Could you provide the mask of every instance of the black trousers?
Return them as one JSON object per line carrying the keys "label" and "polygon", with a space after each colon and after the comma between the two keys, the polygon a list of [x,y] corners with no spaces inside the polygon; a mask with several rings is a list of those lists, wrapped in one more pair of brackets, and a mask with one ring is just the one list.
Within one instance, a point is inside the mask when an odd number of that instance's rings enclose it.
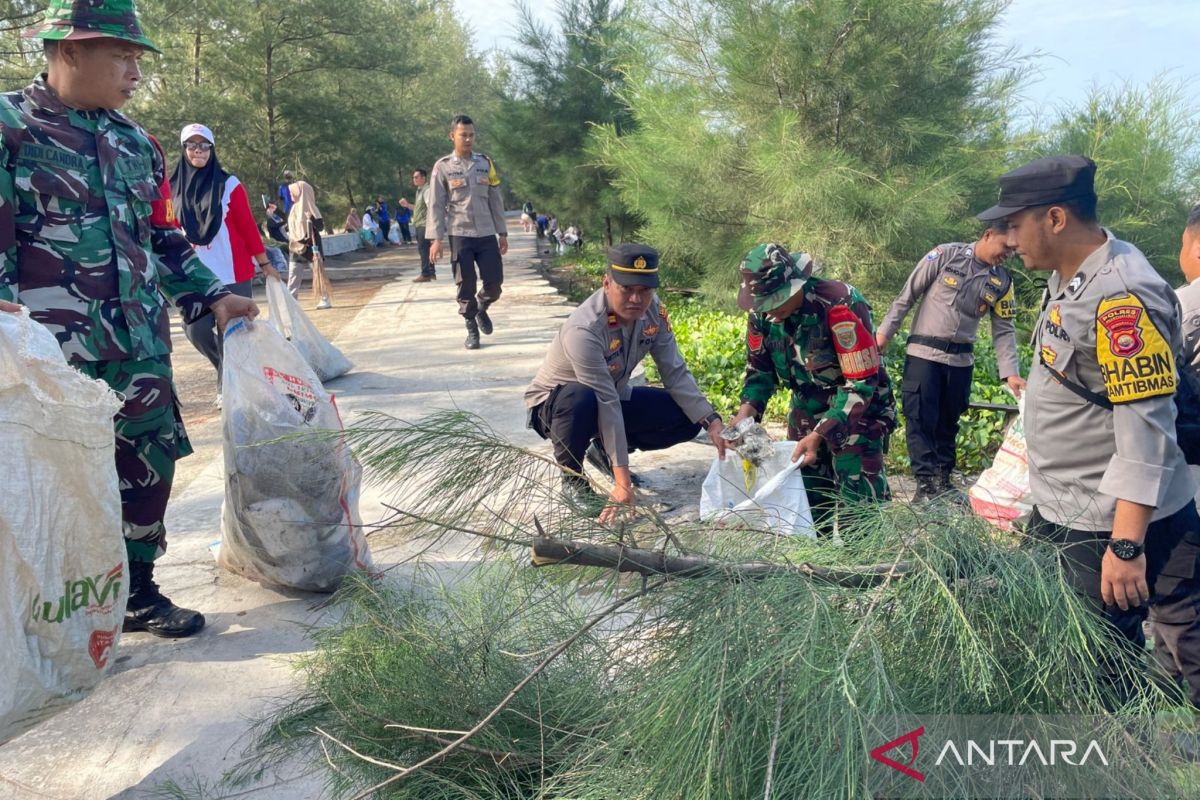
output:
{"label": "black trousers", "polygon": [[413,238],[409,223],[405,222],[406,223],[399,223],[400,231],[401,236],[404,242],[411,242]]}
{"label": "black trousers", "polygon": [[[552,442],[557,463],[573,471],[581,472],[584,455],[590,442],[599,435],[598,404],[594,390],[579,383],[567,383],[557,387],[543,403],[531,410],[530,425],[539,436]],[[689,420],[667,390],[648,387],[634,387],[629,401],[621,401],[628,451],[664,449],[694,438],[700,430],[700,424]]]}
{"label": "black trousers", "polygon": [[[460,315],[468,319],[474,318],[480,307],[485,309],[497,300],[502,293],[503,269],[497,236],[469,237],[449,236],[454,278],[457,288],[457,298]],[[476,296],[477,284],[482,279],[482,287]]]}
{"label": "black trousers", "polygon": [[[223,335],[218,331],[214,314],[207,314],[193,324],[184,323],[185,336],[201,354],[205,356],[217,371],[218,391],[221,389],[222,369]],[[236,295],[247,298],[252,298],[252,280],[239,283],[226,285],[226,289]]]}
{"label": "black trousers", "polygon": [[969,406],[973,367],[953,367],[909,355],[906,357],[902,381],[902,407],[905,418],[907,443],[913,474],[919,478],[936,477],[940,474],[948,474],[954,467],[956,459],[955,443],[960,419]]}
{"label": "black trousers", "polygon": [[431,245],[431,241],[425,237],[423,228],[419,228],[416,233],[416,237],[421,266],[421,275],[426,275],[432,278],[436,274],[434,265],[430,261],[429,257]]}
{"label": "black trousers", "polygon": [[1192,704],[1200,709],[1200,519],[1194,502],[1189,502],[1183,509],[1149,525],[1145,539],[1146,577],[1151,594],[1149,604],[1123,611],[1118,606],[1105,606],[1100,597],[1100,568],[1111,533],[1070,529],[1045,520],[1035,506],[1027,529],[1028,535],[1057,545],[1067,581],[1115,630],[1114,637],[1120,644],[1128,643],[1130,656],[1139,657],[1145,644],[1142,622],[1149,616],[1156,641],[1155,666],[1172,679],[1182,682]]}

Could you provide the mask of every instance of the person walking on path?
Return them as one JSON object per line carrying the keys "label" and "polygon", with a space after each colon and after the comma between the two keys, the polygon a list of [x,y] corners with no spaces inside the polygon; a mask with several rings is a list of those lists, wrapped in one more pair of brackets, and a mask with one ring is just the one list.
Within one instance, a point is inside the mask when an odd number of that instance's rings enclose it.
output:
{"label": "person walking on path", "polygon": [[413,282],[422,283],[437,280],[435,265],[430,258],[431,241],[426,234],[429,189],[427,170],[418,168],[413,171],[412,180],[415,188],[414,200],[411,205],[405,200],[400,201],[401,205],[412,210],[412,223],[415,233],[421,265],[420,275]]}
{"label": "person walking on path", "polygon": [[[278,272],[271,264],[253,215],[245,189],[238,179],[225,171],[220,165],[212,131],[204,125],[191,124],[181,129],[180,140],[183,152],[170,178],[174,208],[182,224],[185,235],[201,260],[233,294],[251,299],[256,263],[266,277],[281,278]],[[184,325],[186,337],[216,368],[218,384],[217,407],[221,404],[221,385],[222,337],[210,315]]]}
{"label": "person walking on path", "polygon": [[289,250],[290,254],[289,265],[288,288],[292,295],[298,299],[308,263],[313,265],[313,291],[320,299],[316,309],[327,309],[332,307],[331,294],[323,267],[323,256],[321,237],[323,222],[321,212],[316,204],[313,188],[305,181],[294,181],[287,187],[293,203],[288,219]]}
{"label": "person walking on path", "polygon": [[0,311],[18,311],[21,304],[56,336],[68,361],[88,377],[104,381],[125,400],[114,420],[116,469],[119,481],[130,590],[123,629],[167,637],[187,637],[203,629],[202,613],[174,605],[154,581],[154,563],[166,548],[165,516],[177,460],[192,452],[179,412],[172,378],[170,324],[164,296],[174,303],[189,324],[211,313],[222,329],[232,318],[257,316],[254,301],[231,294],[194,252],[174,218],[164,156],[160,146],[145,130],[117,111],[135,94],[141,79],[139,60],[146,51],[159,52],[142,31],[133,0],[90,2],[51,0],[42,23],[24,35],[42,40],[48,69],[24,89],[0,95]]}
{"label": "person walking on path", "polygon": [[[499,176],[492,160],[484,154],[473,152],[475,129],[470,116],[458,115],[452,120],[449,132],[455,150],[435,163],[432,174],[426,234],[431,241],[430,262],[436,263],[441,253],[441,240],[448,236],[460,315],[464,317],[468,333],[465,343],[466,349],[479,349],[481,333],[491,335],[494,326],[486,310],[501,296],[503,277],[502,257],[508,250],[507,234]],[[477,283],[480,279],[483,285],[476,296]]]}
{"label": "person walking on path", "polygon": [[950,478],[956,462],[956,439],[960,419],[969,407],[974,365],[973,348],[981,318],[990,317],[999,375],[1018,397],[1026,384],[1019,374],[1015,328],[1015,304],[1012,274],[1002,265],[1010,257],[1004,220],[991,221],[975,243],[950,243],[937,246],[919,262],[876,332],[876,341],[882,352],[914,304],[920,302],[907,343],[902,386],[902,400],[908,449],[918,487],[914,502],[949,495],[963,503],[967,497],[954,489]]}

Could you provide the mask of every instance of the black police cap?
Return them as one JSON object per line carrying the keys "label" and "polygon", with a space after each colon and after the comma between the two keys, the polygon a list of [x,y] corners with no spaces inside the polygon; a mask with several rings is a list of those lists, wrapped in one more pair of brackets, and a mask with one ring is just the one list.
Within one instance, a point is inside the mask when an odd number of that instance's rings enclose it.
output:
{"label": "black police cap", "polygon": [[1096,165],[1090,158],[1077,155],[1066,155],[1041,158],[1002,175],[999,179],[1000,187],[999,203],[976,216],[984,222],[1001,219],[1024,209],[1068,201],[1095,197],[1094,180]]}
{"label": "black police cap", "polygon": [[654,288],[659,286],[658,270],[659,254],[655,249],[646,245],[630,243],[624,243],[608,249],[609,275],[619,284],[625,286],[643,286]]}

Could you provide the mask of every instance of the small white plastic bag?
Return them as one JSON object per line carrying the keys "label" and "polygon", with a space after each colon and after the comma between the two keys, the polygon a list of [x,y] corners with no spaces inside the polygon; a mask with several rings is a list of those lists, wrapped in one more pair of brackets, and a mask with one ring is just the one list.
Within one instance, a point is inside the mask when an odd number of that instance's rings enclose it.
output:
{"label": "small white plastic bag", "polygon": [[732,450],[727,450],[725,461],[715,458],[702,485],[700,504],[700,518],[709,521],[726,521],[739,520],[750,526],[768,529],[783,534],[816,537],[811,512],[801,472],[791,460],[795,442],[776,442],[774,455],[755,468],[748,465]]}

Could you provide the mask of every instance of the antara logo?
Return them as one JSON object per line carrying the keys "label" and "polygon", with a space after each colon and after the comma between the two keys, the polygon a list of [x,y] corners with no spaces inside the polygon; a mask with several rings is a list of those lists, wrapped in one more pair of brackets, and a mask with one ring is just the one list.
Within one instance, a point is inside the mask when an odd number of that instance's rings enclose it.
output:
{"label": "antara logo", "polygon": [[[925,782],[925,774],[912,767],[918,754],[920,736],[924,735],[925,731],[924,725],[913,730],[870,751],[871,758],[920,782]],[[911,747],[911,754],[907,760],[907,764],[903,764],[885,755],[889,751],[907,744]]]}
{"label": "antara logo", "polygon": [[[967,739],[960,741],[947,738],[932,763],[936,767],[953,764],[961,767],[978,766],[1004,766],[1017,767],[1035,764],[1046,766],[1063,765],[1077,767],[1085,766],[1091,758],[1094,764],[1109,765],[1109,760],[1096,740],[1090,740],[1081,748],[1080,743],[1071,739],[1052,739],[1044,743],[1034,739],[991,739],[983,740]],[[927,775],[915,768],[919,750],[919,740],[926,732],[925,726],[920,726],[869,751],[871,758],[919,782],[925,782]],[[911,752],[905,758],[901,749],[897,754],[903,761],[885,754],[905,746],[911,747]]]}

